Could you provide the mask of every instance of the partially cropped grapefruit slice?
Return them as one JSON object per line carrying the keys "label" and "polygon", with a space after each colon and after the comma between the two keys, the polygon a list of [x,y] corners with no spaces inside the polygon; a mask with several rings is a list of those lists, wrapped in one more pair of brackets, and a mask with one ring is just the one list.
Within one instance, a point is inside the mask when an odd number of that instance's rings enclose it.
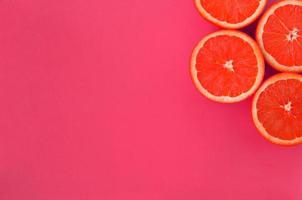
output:
{"label": "partially cropped grapefruit slice", "polygon": [[195,0],[195,4],[198,10],[202,16],[211,22],[221,27],[229,29],[237,29],[242,28],[248,25],[257,19],[257,18],[262,12],[266,4],[267,0]]}
{"label": "partially cropped grapefruit slice", "polygon": [[292,145],[302,143],[302,75],[291,73],[280,73],[268,79],[260,88],[255,95],[252,106],[252,113],[254,122],[261,135],[271,142],[282,145]]}
{"label": "partially cropped grapefruit slice", "polygon": [[253,94],[260,84],[263,78],[264,72],[264,60],[260,51],[255,41],[247,35],[239,31],[223,30],[208,35],[200,41],[192,53],[190,70],[193,81],[196,87],[203,95],[212,100],[223,103],[234,103],[245,99],[252,94]]}
{"label": "partially cropped grapefruit slice", "polygon": [[290,72],[302,72],[302,0],[286,0],[284,1],[280,1],[272,5],[265,13],[259,22],[257,29],[257,40],[263,52],[265,57],[269,64],[279,71]]}

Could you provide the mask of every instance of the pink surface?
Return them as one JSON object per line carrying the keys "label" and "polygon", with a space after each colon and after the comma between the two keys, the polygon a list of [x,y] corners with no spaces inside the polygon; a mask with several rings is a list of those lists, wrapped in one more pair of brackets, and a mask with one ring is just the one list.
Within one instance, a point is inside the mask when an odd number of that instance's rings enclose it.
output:
{"label": "pink surface", "polygon": [[302,147],[284,148],[266,142],[255,130],[250,115],[251,99],[235,105],[221,105],[205,99],[194,88],[188,73],[188,66],[191,50],[201,37],[215,29],[198,15],[191,0],[114,1],[96,0],[0,0],[0,160],[0,200],[185,200],[238,200],[300,200],[302,195]]}

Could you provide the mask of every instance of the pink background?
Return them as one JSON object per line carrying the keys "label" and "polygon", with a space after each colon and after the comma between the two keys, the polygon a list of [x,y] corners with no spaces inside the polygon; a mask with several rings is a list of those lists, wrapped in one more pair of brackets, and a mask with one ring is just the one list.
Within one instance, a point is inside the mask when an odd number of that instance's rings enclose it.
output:
{"label": "pink background", "polygon": [[150,1],[134,0],[122,1],[100,0],[0,0],[0,184],[0,200],[165,200],[238,200],[302,200],[302,146],[286,148],[270,144],[258,134],[253,125],[250,112],[251,99],[232,105],[221,105],[207,100],[196,91],[189,77],[188,67],[191,50],[201,37],[216,29],[201,18],[195,9],[192,0],[154,0]]}

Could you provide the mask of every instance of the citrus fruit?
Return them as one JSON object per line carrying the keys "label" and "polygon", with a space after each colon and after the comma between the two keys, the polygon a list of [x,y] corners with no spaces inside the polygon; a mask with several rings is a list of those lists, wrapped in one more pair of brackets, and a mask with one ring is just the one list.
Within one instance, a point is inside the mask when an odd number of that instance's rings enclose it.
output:
{"label": "citrus fruit", "polygon": [[260,84],[263,78],[264,72],[264,60],[257,44],[254,40],[244,33],[238,31],[228,30],[222,30],[208,35],[200,41],[193,51],[191,59],[190,70],[193,81],[196,87],[203,95],[212,100],[223,103],[231,103],[240,101],[253,94]]}
{"label": "citrus fruit", "polygon": [[284,1],[280,1],[272,5],[265,13],[259,22],[257,29],[257,40],[259,45],[263,52],[265,57],[269,64],[275,68],[280,71],[289,72],[302,72],[302,0],[286,0]]}
{"label": "citrus fruit", "polygon": [[262,12],[266,4],[267,0],[195,0],[195,4],[199,12],[204,18],[213,23],[221,27],[229,29],[237,29],[242,28],[248,25],[254,21]]}
{"label": "citrus fruit", "polygon": [[302,75],[291,73],[280,73],[268,79],[260,88],[256,93],[253,100],[252,109],[252,113],[254,122],[261,135],[270,141],[277,144],[284,145],[294,145],[302,142]]}

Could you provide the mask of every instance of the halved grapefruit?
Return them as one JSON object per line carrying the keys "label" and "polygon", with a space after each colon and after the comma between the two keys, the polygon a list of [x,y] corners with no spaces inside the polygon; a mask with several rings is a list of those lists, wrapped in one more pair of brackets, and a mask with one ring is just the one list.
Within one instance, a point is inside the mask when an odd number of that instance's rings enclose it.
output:
{"label": "halved grapefruit", "polygon": [[263,136],[272,143],[283,145],[293,145],[302,143],[302,75],[291,73],[280,73],[268,79],[260,88],[256,93],[253,100],[252,109],[252,113],[254,124],[261,134]]}
{"label": "halved grapefruit", "polygon": [[257,40],[261,49],[262,50],[267,61],[271,66],[280,71],[287,72],[302,72],[302,0],[286,0],[284,1],[280,1],[272,5],[265,13],[259,22],[257,29]]}
{"label": "halved grapefruit", "polygon": [[196,87],[204,96],[214,101],[224,103],[232,103],[242,101],[255,92],[263,79],[264,73],[264,60],[260,50],[255,41],[250,37],[244,33],[237,31],[227,30],[223,30],[208,35],[199,42],[192,54],[190,68],[191,76]]}
{"label": "halved grapefruit", "polygon": [[267,0],[195,0],[195,4],[199,12],[204,18],[213,23],[221,27],[229,29],[237,29],[242,28],[248,25],[257,19],[257,17],[261,14],[265,7]]}

